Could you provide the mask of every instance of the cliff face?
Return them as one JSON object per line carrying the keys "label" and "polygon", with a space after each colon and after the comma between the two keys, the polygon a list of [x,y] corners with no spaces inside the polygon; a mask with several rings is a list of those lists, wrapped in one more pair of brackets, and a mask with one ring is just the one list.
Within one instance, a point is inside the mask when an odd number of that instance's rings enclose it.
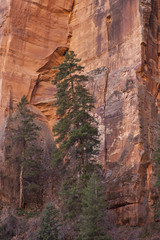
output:
{"label": "cliff face", "polygon": [[[153,189],[155,178],[154,174],[153,153],[156,143],[159,95],[159,32],[158,25],[160,21],[159,13],[160,0],[87,0],[39,0],[33,1],[7,0],[0,0],[0,7],[0,115],[1,119],[0,126],[0,154],[2,167],[5,158],[4,151],[5,127],[9,116],[21,98],[25,94],[42,122],[44,127],[52,127],[56,120],[55,111],[53,107],[55,88],[51,83],[54,73],[53,67],[61,62],[67,49],[74,50],[78,57],[82,59],[81,63],[90,79],[88,87],[96,99],[96,107],[95,116],[99,123],[99,129],[101,136],[101,153],[98,161],[104,166],[108,203],[113,214],[118,223],[134,225],[142,224],[151,219],[152,215],[151,206],[157,195]],[[44,139],[47,143],[47,135]],[[2,195],[5,190],[1,189]]]}

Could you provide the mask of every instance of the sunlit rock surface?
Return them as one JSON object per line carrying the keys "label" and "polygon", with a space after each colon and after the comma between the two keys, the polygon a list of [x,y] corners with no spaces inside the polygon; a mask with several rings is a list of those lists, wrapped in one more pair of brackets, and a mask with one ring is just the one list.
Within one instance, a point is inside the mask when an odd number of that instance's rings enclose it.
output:
{"label": "sunlit rock surface", "polygon": [[9,116],[23,95],[27,95],[29,101],[36,109],[42,113],[45,125],[51,129],[56,121],[56,114],[53,106],[56,89],[51,83],[55,73],[52,67],[63,61],[63,57],[67,49],[74,50],[85,68],[85,72],[89,77],[88,89],[92,92],[96,100],[96,109],[94,113],[99,125],[101,144],[101,152],[98,160],[104,167],[107,196],[107,203],[117,222],[121,224],[140,225],[151,220],[152,216],[151,206],[158,195],[154,189],[155,173],[153,158],[153,151],[156,146],[159,97],[159,35],[158,25],[160,21],[160,0],[74,0],[36,0],[32,1],[12,0],[0,0],[0,115],[1,119],[0,126],[0,152],[1,162],[5,160],[4,151],[5,128]]}

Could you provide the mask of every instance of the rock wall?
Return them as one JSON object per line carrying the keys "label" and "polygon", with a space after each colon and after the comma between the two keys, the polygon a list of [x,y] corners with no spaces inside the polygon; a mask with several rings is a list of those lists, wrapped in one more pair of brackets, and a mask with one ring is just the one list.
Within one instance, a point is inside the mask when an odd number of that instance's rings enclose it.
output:
{"label": "rock wall", "polygon": [[[115,1],[95,1],[91,0],[86,3],[83,1],[75,1],[75,5],[71,20],[72,32],[72,36],[70,46],[78,55],[82,59],[82,63],[86,66],[86,70],[94,73],[90,84],[93,93],[97,100],[97,113],[100,124],[100,131],[102,135],[102,157],[106,172],[106,180],[108,203],[119,223],[134,225],[143,223],[151,220],[150,204],[153,203],[151,195],[152,153],[156,140],[157,108],[155,104],[155,94],[157,87],[154,78],[158,76],[156,71],[158,62],[157,39],[152,40],[153,34],[157,37],[158,15],[158,1],[127,1],[123,0]],[[97,77],[95,73],[97,68],[106,67],[105,73]],[[151,68],[155,72],[154,76],[148,73],[148,70],[144,70],[144,64],[149,67],[151,62]],[[146,86],[143,75],[148,75],[148,89]],[[155,60],[153,64],[153,56]],[[144,48],[145,44],[146,50]]]}
{"label": "rock wall", "polygon": [[101,136],[101,153],[98,161],[104,166],[107,194],[107,203],[117,222],[121,224],[139,225],[151,220],[152,214],[151,207],[157,195],[154,189],[155,173],[153,159],[153,152],[156,145],[159,96],[159,44],[160,0],[35,0],[31,1],[11,0],[0,0],[0,115],[1,119],[0,128],[0,152],[1,162],[5,161],[3,145],[5,136],[5,128],[8,117],[21,97],[25,94],[32,105],[44,115],[43,121],[51,128],[56,120],[55,111],[53,107],[55,89],[50,80],[55,76],[52,67],[58,64],[63,60],[63,56],[68,48],[75,51],[85,69],[90,79],[88,87],[96,99],[96,107],[95,116],[99,122],[99,129]]}

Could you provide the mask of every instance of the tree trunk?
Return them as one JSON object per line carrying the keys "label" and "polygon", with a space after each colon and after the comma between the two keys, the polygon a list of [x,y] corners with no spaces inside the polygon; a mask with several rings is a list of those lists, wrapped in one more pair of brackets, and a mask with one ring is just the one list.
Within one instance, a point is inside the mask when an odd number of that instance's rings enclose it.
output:
{"label": "tree trunk", "polygon": [[[81,173],[82,175],[85,174],[86,169],[85,168],[85,161],[84,157],[83,150],[82,148],[81,157]],[[80,140],[80,144],[82,144],[82,140]]]}
{"label": "tree trunk", "polygon": [[85,164],[83,156],[81,156],[81,173],[82,175],[85,174]]}
{"label": "tree trunk", "polygon": [[22,208],[23,200],[23,168],[25,167],[21,166],[20,173],[19,182],[20,186],[19,191],[19,208]]}

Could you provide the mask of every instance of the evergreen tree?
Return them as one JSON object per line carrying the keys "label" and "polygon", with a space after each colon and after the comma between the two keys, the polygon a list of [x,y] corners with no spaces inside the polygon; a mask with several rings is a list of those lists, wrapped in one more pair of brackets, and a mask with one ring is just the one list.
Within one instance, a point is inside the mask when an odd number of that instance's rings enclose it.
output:
{"label": "evergreen tree", "polygon": [[93,159],[93,155],[97,154],[97,147],[99,143],[98,138],[98,130],[96,124],[97,124],[93,117],[91,113],[94,107],[94,99],[85,87],[84,83],[88,81],[88,77],[82,74],[83,67],[79,65],[80,59],[77,59],[73,51],[66,53],[64,62],[57,67],[59,71],[53,81],[57,88],[56,99],[57,115],[59,119],[57,123],[53,128],[53,132],[56,137],[56,141],[59,146],[58,150],[54,152],[53,156],[54,162],[58,162],[63,159],[66,162],[72,162],[72,166],[74,166],[81,174],[85,173],[87,167]]}
{"label": "evergreen tree", "polygon": [[82,209],[81,207],[81,203],[83,194],[83,190],[85,189],[90,178],[90,176],[95,170],[96,169],[92,169],[92,173],[88,171],[88,175],[87,173],[82,175],[77,178],[77,176],[72,175],[68,173],[63,182],[61,188],[60,192],[60,196],[62,200],[62,211],[64,219],[64,220],[70,218],[74,219],[81,214]]}
{"label": "evergreen tree", "polygon": [[61,201],[62,201],[61,209],[63,220],[63,224],[65,227],[65,234],[66,234],[70,235],[72,239],[76,239],[76,238],[79,234],[79,222],[82,210],[81,202],[82,200],[83,190],[86,186],[88,179],[89,175],[85,174],[84,174],[77,178],[76,176],[71,175],[68,173],[64,181],[63,182],[60,192]]}
{"label": "evergreen tree", "polygon": [[106,238],[103,227],[104,214],[105,206],[104,191],[101,185],[100,180],[97,174],[93,172],[93,174],[88,182],[87,187],[84,189],[84,193],[82,199],[82,217],[80,227],[80,232],[79,236],[76,240],[106,240]]}
{"label": "evergreen tree", "polygon": [[36,193],[40,191],[40,175],[41,163],[40,161],[42,153],[42,149],[36,146],[36,142],[38,137],[38,131],[41,129],[34,123],[34,116],[27,107],[28,103],[26,96],[23,96],[17,107],[16,117],[12,120],[16,123],[11,130],[10,137],[12,137],[11,149],[17,148],[17,156],[13,160],[14,153],[11,151],[13,155],[11,158],[11,163],[15,163],[18,165],[19,179],[19,208],[22,208],[25,200],[25,196],[29,195],[32,193]]}
{"label": "evergreen tree", "polygon": [[60,192],[60,196],[62,200],[62,207],[63,219],[64,221],[69,218],[73,218],[77,216],[79,214],[80,208],[79,192],[78,191],[77,181],[76,178],[73,178],[69,176],[69,177],[66,178],[63,183]]}
{"label": "evergreen tree", "polygon": [[58,216],[58,212],[55,208],[52,203],[49,203],[46,207],[40,221],[40,229],[38,235],[37,240],[57,240],[61,238],[59,238],[58,229],[59,225]]}
{"label": "evergreen tree", "polygon": [[89,176],[90,175],[83,175],[78,178],[72,175],[72,176],[68,174],[63,183],[60,191],[60,195],[62,200],[62,211],[64,219],[64,220],[70,218],[76,218],[78,214],[79,216],[81,213],[81,206],[82,194],[83,190],[86,186]]}

